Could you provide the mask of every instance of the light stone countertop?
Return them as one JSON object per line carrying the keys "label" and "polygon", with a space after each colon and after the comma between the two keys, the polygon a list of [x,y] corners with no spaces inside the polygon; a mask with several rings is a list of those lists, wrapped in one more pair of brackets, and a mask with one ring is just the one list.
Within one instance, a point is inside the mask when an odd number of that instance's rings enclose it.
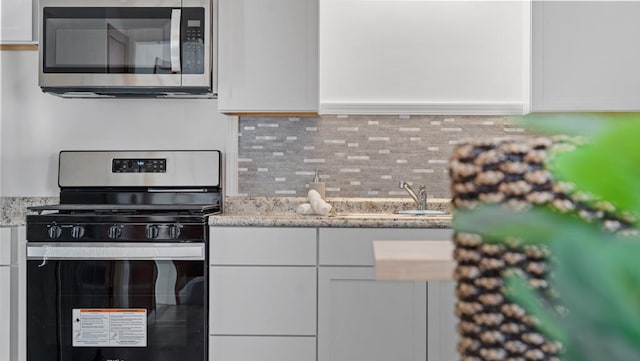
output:
{"label": "light stone countertop", "polygon": [[59,203],[59,197],[0,197],[0,226],[4,227],[19,226],[25,225],[27,212],[27,207]]}
{"label": "light stone countertop", "polygon": [[[415,209],[415,204],[412,200],[405,198],[328,198],[327,202],[333,207],[331,216],[300,215],[295,212],[298,205],[308,201],[303,197],[225,197],[224,213],[209,217],[209,224],[220,226],[306,227],[377,227],[400,228],[451,228],[451,216],[417,216],[393,214],[393,211]],[[33,206],[59,203],[58,197],[0,197],[1,210],[0,219],[0,226],[4,227],[24,225],[28,207]],[[429,199],[428,204],[428,209],[437,210],[449,210],[450,204],[449,199]]]}
{"label": "light stone countertop", "polygon": [[[362,228],[366,227],[383,228],[451,228],[451,215],[433,216],[419,216],[394,214],[393,211],[416,209],[413,201],[402,198],[330,198],[326,200],[333,208],[330,216],[306,215],[300,215],[295,212],[298,205],[306,202],[306,198],[302,197],[226,197],[224,213],[209,217],[209,224],[216,226],[288,227],[345,227]],[[449,211],[449,199],[433,199],[428,201],[428,209]]]}

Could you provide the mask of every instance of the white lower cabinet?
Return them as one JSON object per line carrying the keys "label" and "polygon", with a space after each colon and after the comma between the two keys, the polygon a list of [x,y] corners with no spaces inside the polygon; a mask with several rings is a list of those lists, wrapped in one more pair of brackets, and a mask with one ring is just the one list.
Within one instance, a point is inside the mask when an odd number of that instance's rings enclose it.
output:
{"label": "white lower cabinet", "polygon": [[[11,284],[10,280],[11,268],[8,266],[0,266],[0,360],[10,360],[11,352],[11,344],[13,340],[11,329],[11,324],[10,320],[11,312],[10,306],[11,304],[11,290],[10,288]],[[0,240],[1,242],[5,240]]]}
{"label": "white lower cabinet", "polygon": [[253,336],[211,336],[210,350],[210,360],[239,361],[314,361],[316,358],[316,341],[315,337],[275,337]]}
{"label": "white lower cabinet", "polygon": [[210,234],[210,361],[316,361],[317,269],[316,265],[317,231],[313,228],[212,227]]}
{"label": "white lower cabinet", "polygon": [[447,229],[342,228],[320,228],[319,233],[318,361],[384,361],[388,360],[403,361],[440,361],[445,359],[435,352],[428,353],[428,298],[427,283],[408,281],[375,281],[373,240],[421,240],[446,241],[451,239],[452,231]]}
{"label": "white lower cabinet", "polygon": [[211,227],[210,248],[210,361],[219,361],[440,361],[456,359],[453,282],[375,281],[373,240],[424,240],[443,241],[451,239],[452,231],[447,229],[335,228],[226,227]]}
{"label": "white lower cabinet", "polygon": [[318,330],[318,361],[426,361],[427,311],[426,297],[426,283],[410,282],[376,281],[374,269],[370,267],[321,267],[319,271]]}
{"label": "white lower cabinet", "polygon": [[210,303],[211,309],[210,330],[213,335],[293,335],[316,336],[316,269],[309,267],[222,267],[214,266],[211,270],[211,284]]}
{"label": "white lower cabinet", "polygon": [[417,228],[411,229],[401,228],[319,228],[319,262],[320,266],[374,266],[373,247],[373,240],[386,240],[390,241],[397,240],[427,240],[440,241],[451,240],[452,236],[452,229],[421,229]]}
{"label": "white lower cabinet", "polygon": [[26,265],[24,261],[24,253],[20,250],[25,246],[24,235],[24,227],[15,227],[0,227],[0,360],[25,360],[24,346],[25,342],[25,300],[24,273]]}
{"label": "white lower cabinet", "polygon": [[427,355],[427,361],[451,361],[458,360],[459,356],[457,352],[458,335],[456,330],[457,320],[455,313],[455,305],[456,301],[454,281],[428,281],[427,318],[428,322]]}

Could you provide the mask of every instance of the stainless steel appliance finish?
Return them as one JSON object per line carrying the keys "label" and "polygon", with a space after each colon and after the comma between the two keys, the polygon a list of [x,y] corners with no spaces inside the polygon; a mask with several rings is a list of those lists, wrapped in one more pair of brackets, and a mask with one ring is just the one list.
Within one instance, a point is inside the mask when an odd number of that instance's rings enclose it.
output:
{"label": "stainless steel appliance finish", "polygon": [[39,57],[39,84],[44,91],[65,97],[111,97],[115,96],[166,97],[215,97],[217,80],[217,39],[217,0],[123,0],[119,1],[99,0],[41,0],[39,7],[40,38]]}
{"label": "stainless steel appliance finish", "polygon": [[209,236],[208,215],[221,212],[222,206],[220,151],[61,151],[59,166],[60,204],[31,207],[37,214],[27,214],[27,361],[111,361],[115,360],[208,361],[208,240]]}
{"label": "stainless steel appliance finish", "polygon": [[27,260],[39,260],[43,262],[50,260],[168,260],[205,260],[205,243],[190,243],[186,244],[176,243],[146,243],[142,244],[134,243],[111,243],[89,242],[70,243],[60,242],[47,242],[43,243],[33,242],[29,242],[27,249]]}
{"label": "stainless steel appliance finish", "polygon": [[[59,155],[59,177],[58,182],[60,187],[170,187],[171,192],[177,188],[202,187],[217,187],[221,185],[220,169],[221,155],[220,151],[62,151]],[[158,160],[160,166],[165,165],[157,172],[140,172],[141,167],[135,164],[135,160]],[[114,163],[121,159],[127,161],[131,160],[133,164],[118,163],[119,167],[125,167],[132,172],[114,172]]]}

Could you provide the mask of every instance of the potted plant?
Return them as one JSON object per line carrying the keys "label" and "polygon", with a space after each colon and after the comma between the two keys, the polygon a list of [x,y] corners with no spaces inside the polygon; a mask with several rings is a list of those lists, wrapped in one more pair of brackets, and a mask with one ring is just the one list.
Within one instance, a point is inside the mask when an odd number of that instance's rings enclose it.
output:
{"label": "potted plant", "polygon": [[509,272],[504,277],[507,297],[534,317],[535,328],[551,339],[559,341],[564,347],[559,357],[564,361],[640,360],[640,238],[635,230],[636,217],[640,212],[640,114],[584,114],[579,115],[540,115],[525,117],[526,125],[549,134],[562,133],[587,139],[570,152],[558,151],[547,159],[545,167],[552,172],[554,179],[572,183],[580,193],[584,204],[608,213],[621,221],[624,227],[607,225],[602,222],[602,217],[581,217],[579,212],[561,212],[546,205],[535,205],[518,212],[500,205],[475,207],[467,210],[458,209],[454,215],[454,227],[457,232],[480,234],[484,242],[518,248],[542,244],[549,252],[549,279],[553,295],[531,286],[524,272]]}

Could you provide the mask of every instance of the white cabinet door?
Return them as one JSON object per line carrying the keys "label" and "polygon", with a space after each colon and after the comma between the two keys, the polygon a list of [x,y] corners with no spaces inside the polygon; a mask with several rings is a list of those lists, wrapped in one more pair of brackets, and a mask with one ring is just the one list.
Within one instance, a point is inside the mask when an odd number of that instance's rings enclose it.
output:
{"label": "white cabinet door", "polygon": [[287,335],[314,336],[316,332],[316,267],[219,267],[215,266],[211,268],[211,283],[210,300],[211,304],[210,329],[212,335]]}
{"label": "white cabinet door", "polygon": [[20,226],[18,227],[13,227],[11,235],[12,239],[12,252],[15,256],[15,261],[12,261],[13,269],[17,268],[17,274],[12,273],[11,280],[12,302],[15,302],[12,306],[12,323],[11,327],[13,336],[16,336],[16,340],[12,341],[15,351],[12,351],[12,356],[11,361],[16,360],[16,353],[18,361],[26,361],[26,325],[27,321],[26,314],[26,271],[27,267],[26,258],[26,226]]}
{"label": "white cabinet door", "polygon": [[20,328],[19,322],[25,320],[24,315],[24,282],[19,283],[19,272],[24,272],[25,262],[18,259],[20,255],[19,250],[25,245],[24,241],[25,227],[4,227],[0,229],[0,360],[24,360],[25,356],[23,351],[24,339],[24,327]]}
{"label": "white cabinet door", "polygon": [[455,315],[455,305],[456,301],[455,292],[455,281],[430,281],[428,284],[428,309],[427,313],[428,325],[428,361],[453,361],[458,359],[457,347],[458,337],[456,326],[458,321]]}
{"label": "white cabinet door", "polygon": [[316,361],[316,342],[315,337],[286,337],[264,336],[211,336],[211,342],[210,361]]}
{"label": "white cabinet door", "polygon": [[6,227],[0,228],[0,360],[10,360],[11,345],[16,339],[15,335],[12,338],[11,321],[11,316],[12,296],[16,294],[11,290],[11,254],[12,238],[11,236],[12,228]]}
{"label": "white cabinet door", "polygon": [[320,5],[320,113],[354,114],[488,114],[520,112],[529,95],[523,93],[528,67],[523,66],[524,60],[528,64],[528,55],[524,54],[524,39],[528,39],[528,17],[525,11],[530,1],[399,1],[321,0]]}
{"label": "white cabinet door", "polygon": [[219,0],[218,103],[218,110],[224,112],[318,112],[318,0]]}
{"label": "white cabinet door", "polygon": [[32,0],[4,0],[0,2],[0,41],[5,42],[32,42]]}
{"label": "white cabinet door", "polygon": [[0,227],[0,266],[6,266],[11,265],[12,261],[12,256],[11,252],[12,248],[12,236],[11,238],[12,231],[12,227]]}
{"label": "white cabinet door", "polygon": [[634,45],[640,41],[640,2],[630,1],[533,1],[532,68],[532,111],[640,111],[640,66],[640,48]]}
{"label": "white cabinet door", "polygon": [[318,281],[318,361],[426,361],[427,317],[426,313],[427,307],[426,302],[427,292],[425,283],[390,281],[375,281],[374,270],[369,267],[320,267]]}
{"label": "white cabinet door", "polygon": [[0,266],[0,360],[10,360],[11,343],[15,341],[15,337],[12,337],[11,322],[11,283],[10,277],[11,273],[11,266]]}

